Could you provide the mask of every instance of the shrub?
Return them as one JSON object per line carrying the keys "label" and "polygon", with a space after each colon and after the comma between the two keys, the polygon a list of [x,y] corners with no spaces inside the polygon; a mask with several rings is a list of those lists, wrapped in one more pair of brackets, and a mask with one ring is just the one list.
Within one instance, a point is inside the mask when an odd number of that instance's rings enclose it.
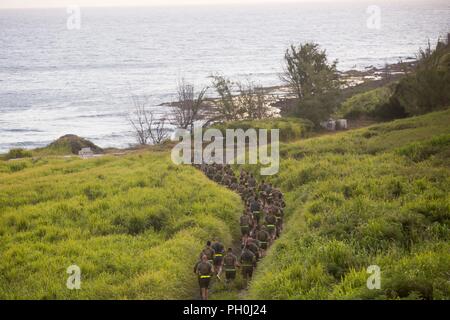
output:
{"label": "shrub", "polygon": [[28,158],[32,157],[32,152],[24,149],[12,149],[5,155],[5,159],[7,160],[11,159]]}
{"label": "shrub", "polygon": [[28,167],[27,163],[25,162],[13,162],[8,165],[10,172],[12,172],[12,173],[20,171]]}
{"label": "shrub", "polygon": [[392,92],[391,86],[386,86],[355,95],[343,102],[339,109],[338,114],[345,118],[355,119],[363,117],[382,119],[393,119],[401,117],[404,117],[404,112],[399,112],[399,108],[392,108],[388,105]]}
{"label": "shrub", "polygon": [[419,115],[447,108],[450,103],[450,44],[447,42],[438,41],[435,49],[431,49],[430,43],[427,49],[420,51],[418,64],[415,72],[400,80],[394,91],[391,101],[391,105],[395,105],[403,107],[407,115]]}
{"label": "shrub", "polygon": [[72,134],[68,134],[61,137],[56,140],[47,146],[43,148],[38,148],[33,151],[35,154],[43,156],[48,155],[61,155],[74,154],[78,155],[79,151],[83,148],[90,148],[94,153],[98,154],[104,151],[99,147],[90,141]]}

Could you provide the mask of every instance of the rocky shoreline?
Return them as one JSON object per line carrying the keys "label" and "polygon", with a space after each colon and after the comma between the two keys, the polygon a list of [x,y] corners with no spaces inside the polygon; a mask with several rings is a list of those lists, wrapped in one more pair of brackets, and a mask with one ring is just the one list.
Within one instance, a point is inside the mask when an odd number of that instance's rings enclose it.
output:
{"label": "rocky shoreline", "polygon": [[[371,90],[384,85],[390,82],[398,80],[403,76],[413,71],[417,61],[410,59],[405,62],[400,62],[393,64],[387,64],[381,68],[370,66],[363,70],[351,70],[340,72],[341,78],[343,82],[342,89],[342,97],[344,100],[349,97],[360,92]],[[291,94],[289,88],[285,85],[266,87],[263,88],[267,105],[271,117],[281,117],[287,114],[292,107],[296,105],[296,100],[295,96]],[[204,101],[211,106],[207,110],[209,116],[214,115],[214,105],[218,98],[208,98]],[[116,152],[124,150],[137,149],[135,147],[131,148],[106,148],[106,152]],[[170,108],[177,104],[174,102],[164,102],[158,106]],[[46,149],[44,148],[39,148],[35,150]]]}
{"label": "rocky shoreline", "polygon": [[[374,89],[390,82],[398,80],[403,76],[413,71],[417,62],[412,58],[408,58],[407,61],[401,61],[397,63],[387,64],[383,67],[379,68],[372,66],[365,67],[365,70],[357,70],[353,69],[339,72],[342,80],[342,97],[346,98],[358,92]],[[277,86],[264,87],[265,97],[270,112],[273,117],[279,117],[287,113],[290,108],[295,102],[295,97],[290,91],[288,86],[281,84]],[[176,102],[166,102],[160,104],[161,107],[172,107],[176,105]],[[218,99],[216,98],[209,98],[205,101],[212,107]]]}

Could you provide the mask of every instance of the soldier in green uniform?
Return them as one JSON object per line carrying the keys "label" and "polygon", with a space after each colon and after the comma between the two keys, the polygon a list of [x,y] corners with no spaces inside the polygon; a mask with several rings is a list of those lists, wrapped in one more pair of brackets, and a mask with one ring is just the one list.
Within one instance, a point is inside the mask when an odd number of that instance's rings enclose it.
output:
{"label": "soldier in green uniform", "polygon": [[260,245],[261,252],[261,256],[265,256],[265,253],[268,247],[268,246],[270,239],[270,235],[267,231],[265,226],[263,226],[259,228],[256,233],[256,239],[259,241]]}
{"label": "soldier in green uniform", "polygon": [[250,280],[251,280],[256,262],[256,258],[254,254],[248,247],[249,246],[245,246],[240,258],[241,269],[242,271],[242,275],[245,281],[245,287],[247,287],[249,279]]}
{"label": "soldier in green uniform", "polygon": [[196,264],[194,269],[196,274],[198,275],[198,279],[200,290],[200,292],[202,300],[208,300],[208,291],[210,283],[211,278],[214,271],[214,268],[212,264],[208,261],[208,257],[204,254],[201,258],[201,261]]}
{"label": "soldier in green uniform", "polygon": [[200,254],[200,259],[202,259],[203,255],[206,255],[208,261],[212,264],[213,262],[215,252],[213,248],[211,246],[211,242],[209,241],[207,241],[206,246],[202,251]]}
{"label": "soldier in green uniform", "polygon": [[232,249],[233,248],[228,248],[227,253],[224,258],[224,266],[226,281],[228,283],[234,280],[236,276],[236,268],[239,267],[239,263],[237,257],[233,254]]}

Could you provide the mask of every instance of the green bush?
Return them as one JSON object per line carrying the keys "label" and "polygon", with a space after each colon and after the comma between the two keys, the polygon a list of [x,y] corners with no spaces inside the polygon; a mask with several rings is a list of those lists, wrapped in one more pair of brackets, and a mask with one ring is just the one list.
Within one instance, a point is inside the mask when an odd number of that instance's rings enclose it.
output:
{"label": "green bush", "polygon": [[342,103],[337,113],[340,116],[352,119],[363,117],[368,117],[383,120],[389,120],[401,118],[408,116],[420,115],[447,108],[450,104],[450,45],[445,42],[438,42],[435,49],[428,48],[420,51],[417,66],[413,73],[407,75],[397,82],[386,86],[362,93],[354,95]]}
{"label": "green bush", "polygon": [[373,118],[383,120],[387,120],[405,117],[405,113],[402,107],[392,104],[390,100],[393,93],[392,85],[367,91],[363,93],[357,94],[344,101],[338,110],[338,114],[342,117],[351,119],[364,118]]}
{"label": "green bush", "polygon": [[407,76],[399,81],[395,88],[390,104],[393,106],[399,106],[404,108],[407,115],[419,115],[434,111],[445,109],[450,105],[450,43],[439,41],[433,50],[429,44],[427,49],[420,50],[418,64],[414,73]]}
{"label": "green bush", "polygon": [[446,108],[450,103],[450,66],[446,71],[434,70],[419,70],[413,75],[407,77],[401,80],[395,90],[392,100],[392,105],[398,105],[404,108],[407,115],[419,115],[434,111],[440,110]]}
{"label": "green bush", "polygon": [[20,161],[22,162],[15,162],[8,164],[8,169],[9,167],[10,172],[13,172],[12,173],[20,171],[24,169],[28,166],[26,162]]}
{"label": "green bush", "polygon": [[32,157],[32,152],[24,149],[12,149],[3,157],[7,160],[11,159],[28,158]]}
{"label": "green bush", "polygon": [[90,148],[95,154],[99,154],[104,151],[99,147],[90,141],[72,134],[68,134],[61,137],[51,143],[47,146],[42,148],[38,148],[33,150],[33,154],[38,156],[59,155],[66,155],[73,154],[78,155],[79,151],[83,148]]}

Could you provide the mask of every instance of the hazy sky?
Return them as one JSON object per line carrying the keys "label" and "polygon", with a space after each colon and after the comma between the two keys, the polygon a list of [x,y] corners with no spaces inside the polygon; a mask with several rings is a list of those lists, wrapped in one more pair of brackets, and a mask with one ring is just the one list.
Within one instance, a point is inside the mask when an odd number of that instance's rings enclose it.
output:
{"label": "hazy sky", "polygon": [[[139,6],[185,5],[206,4],[240,3],[250,3],[271,2],[275,2],[272,0],[0,0],[0,7],[20,8],[35,7],[64,7],[69,5],[92,6],[130,6],[134,5]],[[297,2],[304,1],[306,0],[284,0],[284,2]]]}
{"label": "hazy sky", "polygon": [[[157,6],[178,5],[217,4],[250,4],[254,3],[287,2],[330,2],[330,0],[283,0],[279,1],[275,0],[0,0],[0,8],[18,8],[47,7],[65,7],[70,5],[89,6]],[[340,1],[350,1],[348,0],[331,0],[331,2]]]}

